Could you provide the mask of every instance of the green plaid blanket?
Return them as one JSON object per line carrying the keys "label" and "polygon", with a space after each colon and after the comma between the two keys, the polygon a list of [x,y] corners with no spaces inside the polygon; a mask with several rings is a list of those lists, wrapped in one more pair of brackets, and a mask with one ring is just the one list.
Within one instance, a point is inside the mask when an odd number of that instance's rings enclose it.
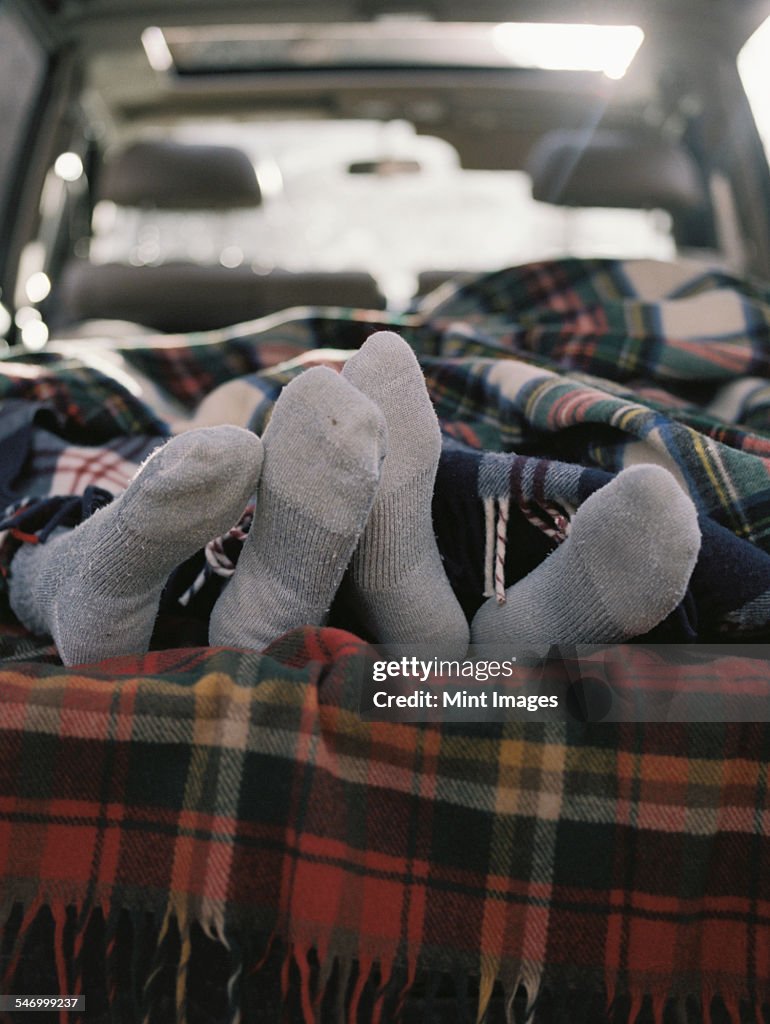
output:
{"label": "green plaid blanket", "polygon": [[[770,1004],[770,860],[767,775],[770,732],[763,722],[590,723],[578,720],[419,724],[362,721],[358,709],[362,641],[339,629],[298,630],[259,654],[186,645],[77,670],[62,669],[50,644],[26,634],[5,609],[0,637],[0,728],[1,992],[85,993],[85,1020],[158,1021],[396,1020],[522,1019],[533,1010],[538,1020],[759,1020]],[[630,461],[657,460],[677,474],[699,507],[705,550],[679,617],[698,638],[765,639],[770,618],[767,345],[770,296],[758,285],[684,267],[610,261],[557,261],[508,270],[429,297],[416,313],[400,318],[341,310],[247,325],[225,332],[120,346],[120,356],[194,416],[213,415],[246,387],[247,423],[260,430],[281,387],[304,363],[272,364],[303,352],[354,347],[378,326],[396,326],[418,350],[448,439],[437,486],[437,532],[465,606],[479,602],[484,573],[485,499],[513,501],[505,573],[515,580],[558,540],[558,519]],[[169,429],[120,380],[78,358],[48,355],[2,364],[0,391],[0,480],[12,520],[6,551],[91,485],[115,490],[131,465]],[[685,691],[728,685],[762,703],[767,685],[761,662],[726,648],[707,671],[699,660],[675,668]],[[665,691],[671,670],[650,651],[633,648],[626,674],[644,692]]]}

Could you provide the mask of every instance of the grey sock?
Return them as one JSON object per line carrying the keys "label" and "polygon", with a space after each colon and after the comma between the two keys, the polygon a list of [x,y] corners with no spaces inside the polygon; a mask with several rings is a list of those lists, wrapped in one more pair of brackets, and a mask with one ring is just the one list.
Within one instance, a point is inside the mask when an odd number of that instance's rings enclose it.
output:
{"label": "grey sock", "polygon": [[544,655],[552,643],[621,643],[643,634],[663,620],[683,598],[698,554],[701,538],[694,505],[667,470],[654,465],[629,467],[584,502],[575,514],[569,537],[537,569],[506,590],[506,604],[500,605],[491,597],[474,616],[471,631],[473,644],[506,642]]}
{"label": "grey sock", "polygon": [[379,481],[388,430],[378,408],[333,370],[319,367],[307,370],[289,384],[280,395],[264,437],[265,458],[253,522],[234,574],[215,605],[210,622],[209,638],[212,645],[249,647],[259,651],[284,632],[303,625],[322,625],[367,518]]}
{"label": "grey sock", "polygon": [[427,644],[444,657],[464,657],[468,643],[468,624],[447,578],[437,546],[431,518],[431,501],[441,448],[440,429],[416,357],[406,342],[394,333],[379,332],[371,336],[345,366],[342,374],[382,409],[388,426],[388,449],[379,490],[368,521],[350,567],[349,581],[373,640],[385,644]]}
{"label": "grey sock", "polygon": [[262,462],[262,443],[257,436],[237,427],[222,426],[187,432],[168,441],[143,464],[123,494],[74,529],[53,535],[45,544],[23,546],[12,560],[10,575],[10,603],[17,617],[33,632],[52,635],[63,663],[70,665],[96,661],[109,656],[147,652],[162,590],[171,571],[213,538],[224,533],[236,523],[257,486]]}

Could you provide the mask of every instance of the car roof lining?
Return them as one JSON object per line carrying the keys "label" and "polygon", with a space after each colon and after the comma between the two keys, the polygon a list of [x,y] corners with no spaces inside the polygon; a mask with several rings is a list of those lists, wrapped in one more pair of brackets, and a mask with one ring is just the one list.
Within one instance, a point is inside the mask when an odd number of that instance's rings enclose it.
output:
{"label": "car roof lining", "polygon": [[[719,3],[708,0],[536,0],[476,0],[469,20],[467,0],[400,0],[396,14],[444,21],[506,22],[520,20],[638,24],[651,27],[666,26],[666,32],[678,25],[709,27],[725,50],[736,54],[745,41],[769,13],[764,0],[745,0],[741,3]],[[28,17],[51,27],[61,40],[72,39],[87,47],[98,48],[106,43],[134,40],[138,31],[151,24],[194,25],[212,23],[212,6],[209,0],[191,0],[182,7],[174,0],[7,0]],[[306,22],[319,19],[310,14],[306,0],[222,0],[216,6],[216,24]],[[389,0],[325,0],[322,21],[365,21],[395,13]]]}
{"label": "car roof lining", "polygon": [[[595,0],[565,3],[560,0],[478,0],[473,10],[473,20],[592,20],[608,24],[639,23],[647,38],[624,78],[611,82],[600,73],[539,71],[530,69],[334,69],[229,74],[177,75],[152,71],[139,39],[146,26],[210,24],[211,3],[195,0],[183,5],[145,0],[9,0],[20,10],[34,11],[74,44],[85,72],[82,102],[87,117],[102,124],[98,148],[129,142],[150,129],[194,119],[326,118],[410,121],[419,133],[439,136],[454,146],[465,169],[523,169],[536,139],[550,130],[647,126],[677,143],[685,119],[677,117],[676,107],[692,79],[708,98],[714,87],[714,47],[722,56],[761,20],[763,5],[752,0],[737,11],[702,0]],[[226,0],[217,5],[217,24],[315,21],[319,17],[303,2],[283,0],[280,7],[270,2]],[[359,3],[333,0],[324,6],[325,21],[351,21],[393,11],[392,5],[370,0]],[[467,4],[438,0],[427,5],[399,4],[399,12],[426,10],[439,19],[468,20]],[[673,57],[687,40],[687,60]]]}
{"label": "car roof lining", "polygon": [[[472,15],[474,21],[542,20],[591,21],[608,24],[638,23],[647,37],[624,79],[609,83],[600,73],[536,72],[519,69],[351,69],[195,75],[151,72],[139,38],[147,26],[210,25],[212,3],[193,0],[183,6],[164,0],[9,0],[21,14],[47,24],[61,47],[68,39],[77,49],[94,104],[101,106],[106,135],[113,141],[134,137],[144,126],[192,117],[324,117],[411,121],[420,132],[439,135],[459,148],[464,166],[518,166],[537,131],[583,126],[579,103],[592,107],[603,102],[602,123],[624,125],[641,119],[662,123],[670,96],[677,102],[678,88],[661,89],[660,80],[672,67],[684,76],[699,73],[705,89],[712,88],[714,48],[723,55],[737,49],[766,13],[763,2],[749,0],[737,10],[703,0],[477,0]],[[318,14],[303,0],[224,0],[216,6],[216,25],[318,21]],[[393,5],[380,0],[331,0],[323,7],[324,22],[365,20],[393,12]],[[426,0],[420,3],[399,3],[398,16],[421,13],[438,20],[469,20],[466,0]],[[503,135],[498,165],[489,138]],[[674,56],[686,44],[687,68]],[[478,143],[488,155],[473,157]]]}

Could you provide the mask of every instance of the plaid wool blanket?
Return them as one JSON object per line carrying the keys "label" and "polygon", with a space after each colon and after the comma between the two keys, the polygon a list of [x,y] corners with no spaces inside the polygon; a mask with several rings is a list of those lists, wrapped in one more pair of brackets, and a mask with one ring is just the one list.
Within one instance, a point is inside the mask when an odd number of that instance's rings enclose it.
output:
{"label": "plaid wool blanket", "polygon": [[[579,714],[546,721],[370,722],[360,715],[361,664],[369,650],[337,608],[337,628],[297,630],[262,654],[205,647],[205,615],[223,582],[204,553],[169,581],[151,655],[63,669],[49,640],[27,635],[0,594],[0,947],[1,993],[85,993],[87,1009],[58,1019],[136,1021],[429,1020],[700,1020],[760,1020],[770,1005],[770,837],[768,795],[767,663],[750,646],[770,637],[770,290],[715,272],[657,263],[564,260],[501,271],[430,295],[411,315],[309,309],[206,335],[153,337],[7,359],[0,366],[0,461],[5,567],[19,543],[41,541],[56,525],[73,525],[124,487],[137,463],[173,429],[230,418],[261,432],[280,388],[311,361],[336,362],[380,326],[400,331],[418,351],[446,438],[433,504],[436,529],[451,581],[470,616],[501,572],[506,585],[525,575],[564,538],[574,508],[627,464],[655,461],[672,470],[697,504],[704,544],[684,603],[645,640],[692,645],[693,657],[673,663],[652,646],[627,649],[620,688],[658,697],[741,697],[740,715],[673,714],[586,722]],[[558,661],[543,668],[543,687],[563,673]],[[705,662],[695,641],[721,643]],[[146,401],[148,381],[165,406]]]}

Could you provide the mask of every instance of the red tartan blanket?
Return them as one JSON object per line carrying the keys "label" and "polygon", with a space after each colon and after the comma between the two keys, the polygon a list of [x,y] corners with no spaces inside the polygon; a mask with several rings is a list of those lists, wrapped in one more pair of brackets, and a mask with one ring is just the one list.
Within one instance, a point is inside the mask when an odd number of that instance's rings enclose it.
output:
{"label": "red tartan blanket", "polygon": [[[329,628],[288,635],[265,655],[216,649],[180,649],[73,670],[22,662],[3,671],[0,710],[0,835],[3,917],[7,922],[1,991],[25,992],[47,978],[49,991],[87,994],[85,1020],[223,1020],[278,1021],[284,997],[303,1020],[334,1019],[334,1006],[350,1020],[394,1020],[399,1003],[442,1006],[438,977],[461,979],[451,991],[452,1014],[438,1020],[479,1019],[488,1005],[508,1005],[512,1016],[539,1001],[541,1019],[634,1019],[641,1007],[661,1021],[665,1007],[717,1004],[735,1020],[767,1003],[770,987],[770,841],[767,777],[768,731],[764,724],[614,724],[577,721],[428,724],[367,723],[359,716],[361,641]],[[666,675],[652,653],[637,647],[625,669],[628,680],[665,690]],[[738,656],[722,660],[718,670],[750,694],[763,674],[755,662]],[[698,661],[674,669],[686,691],[706,688],[709,674]],[[271,995],[263,988],[272,964],[276,980]]]}

